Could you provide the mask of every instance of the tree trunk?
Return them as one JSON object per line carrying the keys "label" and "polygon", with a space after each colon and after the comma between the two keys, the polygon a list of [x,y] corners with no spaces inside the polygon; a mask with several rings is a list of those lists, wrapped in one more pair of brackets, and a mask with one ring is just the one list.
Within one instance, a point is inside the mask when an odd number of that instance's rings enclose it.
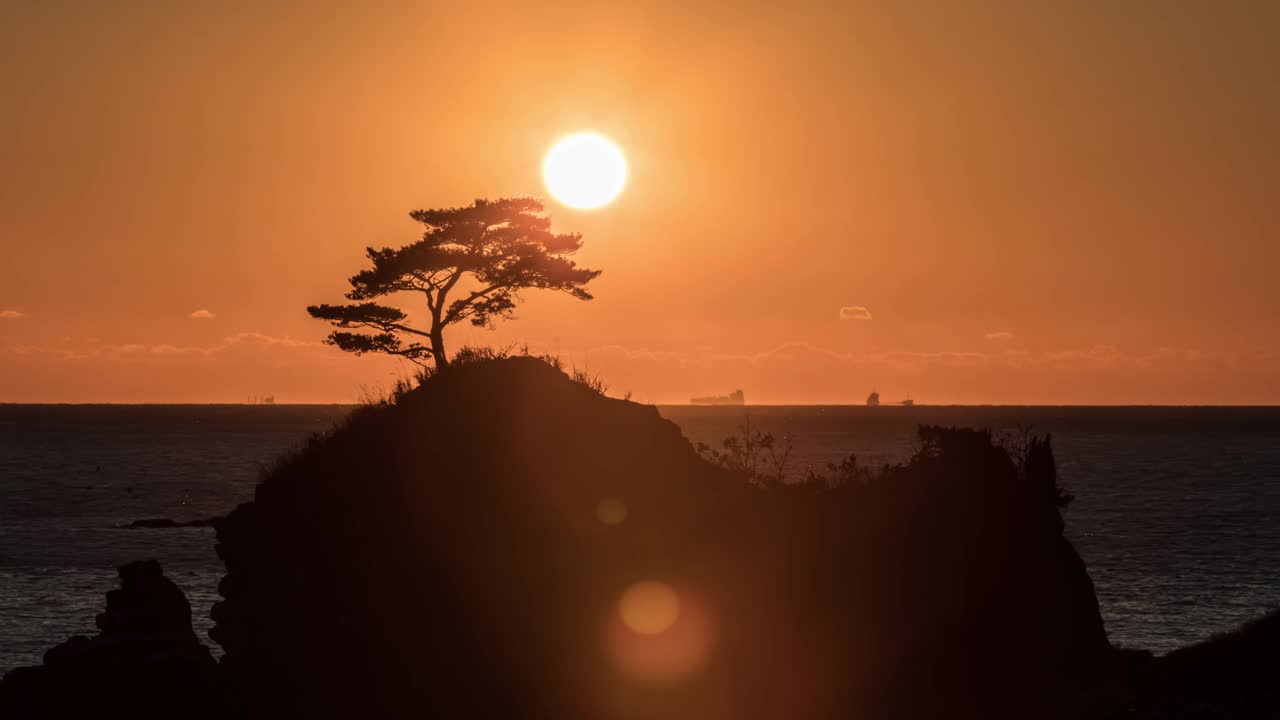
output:
{"label": "tree trunk", "polygon": [[444,345],[442,328],[438,326],[432,329],[430,338],[431,342],[431,351],[436,369],[442,369],[448,366],[448,360]]}

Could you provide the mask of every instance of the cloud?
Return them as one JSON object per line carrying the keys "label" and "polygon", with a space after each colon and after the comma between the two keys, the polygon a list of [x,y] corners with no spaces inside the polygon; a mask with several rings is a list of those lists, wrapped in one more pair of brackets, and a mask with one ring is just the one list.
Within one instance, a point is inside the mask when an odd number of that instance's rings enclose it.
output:
{"label": "cloud", "polygon": [[967,367],[990,364],[999,357],[979,352],[955,351],[896,351],[865,353],[845,352],[801,342],[787,342],[770,349],[753,352],[718,352],[704,350],[688,353],[629,348],[621,345],[610,345],[592,348],[586,351],[587,357],[611,357],[654,364],[663,364],[691,368],[721,369],[730,367],[779,368],[834,366],[845,368],[874,368],[913,369],[925,367]]}
{"label": "cloud", "polygon": [[842,320],[872,320],[872,313],[865,307],[861,306],[844,306],[839,309],[839,318]]}
{"label": "cloud", "polygon": [[255,332],[242,332],[237,334],[223,338],[223,344],[215,350],[237,345],[253,345],[294,348],[299,347],[323,347],[322,342],[298,340],[287,336],[283,337],[273,336]]}
{"label": "cloud", "polygon": [[216,317],[216,315],[207,309],[199,309],[190,313],[189,317],[193,319],[212,319]]}
{"label": "cloud", "polygon": [[1080,348],[1042,352],[1008,349],[979,352],[964,350],[900,350],[865,352],[849,352],[802,342],[786,342],[771,348],[755,351],[717,351],[707,348],[681,352],[608,345],[589,348],[583,353],[607,375],[612,368],[632,366],[669,369],[674,377],[703,370],[713,373],[735,375],[757,370],[775,376],[800,372],[821,375],[829,369],[847,375],[880,370],[903,371],[927,371],[962,368],[1081,370],[1142,370],[1199,367],[1229,367],[1231,363],[1242,362],[1252,367],[1267,367],[1280,371],[1280,353],[1259,353],[1248,357],[1190,349],[1160,348],[1148,353],[1128,353],[1115,346],[1103,344]]}
{"label": "cloud", "polygon": [[1015,336],[1012,332],[1006,331],[996,331],[987,333],[983,336],[986,340],[993,341],[998,341],[1000,342],[1012,340]]}
{"label": "cloud", "polygon": [[0,310],[0,319],[17,319],[24,318],[25,314],[19,311],[10,309],[3,310]]}
{"label": "cloud", "polygon": [[20,355],[46,355],[68,360],[103,359],[132,360],[162,356],[212,357],[240,350],[302,349],[306,350],[324,348],[323,343],[269,335],[255,332],[243,332],[222,338],[221,343],[210,346],[179,346],[167,343],[148,344],[142,343],[112,344],[100,344],[92,340],[89,345],[78,347],[26,345],[11,346],[1,349]]}

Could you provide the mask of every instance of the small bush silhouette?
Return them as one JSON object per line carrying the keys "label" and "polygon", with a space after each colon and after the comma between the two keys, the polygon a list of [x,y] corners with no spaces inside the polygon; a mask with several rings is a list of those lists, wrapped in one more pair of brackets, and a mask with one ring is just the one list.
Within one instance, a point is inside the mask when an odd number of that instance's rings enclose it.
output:
{"label": "small bush silhouette", "polygon": [[792,453],[792,439],[786,435],[779,442],[772,433],[762,432],[753,428],[748,416],[739,427],[737,434],[724,438],[719,449],[700,442],[695,446],[699,454],[714,464],[731,471],[745,475],[753,483],[766,488],[782,487],[788,479],[790,457]]}

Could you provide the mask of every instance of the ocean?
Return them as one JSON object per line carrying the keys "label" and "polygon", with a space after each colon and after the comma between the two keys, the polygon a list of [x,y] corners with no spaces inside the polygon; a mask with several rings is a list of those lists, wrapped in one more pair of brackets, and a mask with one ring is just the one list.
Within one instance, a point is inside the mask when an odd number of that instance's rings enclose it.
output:
{"label": "ocean", "polygon": [[[916,426],[925,423],[1053,433],[1062,483],[1077,497],[1065,513],[1068,535],[1088,565],[1112,643],[1161,653],[1229,629],[1280,605],[1280,408],[1056,407],[702,407],[668,406],[659,409],[693,441],[716,444],[748,421],[754,429],[790,438],[792,471],[820,470],[853,452],[872,465],[902,459],[913,451]],[[116,583],[115,567],[138,558],[157,558],[192,601],[197,631],[204,638],[221,571],[211,528],[127,529],[121,526],[139,518],[199,519],[221,514],[252,496],[255,483],[276,458],[348,412],[345,406],[0,406],[0,671],[39,662],[43,650],[73,634],[94,634],[93,618]]]}

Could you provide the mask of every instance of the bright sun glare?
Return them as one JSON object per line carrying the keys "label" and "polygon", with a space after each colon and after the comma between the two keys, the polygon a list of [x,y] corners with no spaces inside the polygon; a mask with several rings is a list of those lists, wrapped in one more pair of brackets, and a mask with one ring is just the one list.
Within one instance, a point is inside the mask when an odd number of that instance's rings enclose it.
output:
{"label": "bright sun glare", "polygon": [[564,138],[557,142],[547,154],[543,163],[543,178],[549,192],[563,204],[579,209],[598,208],[614,200],[622,190],[627,178],[627,163],[622,151],[608,139],[595,133],[578,133]]}

